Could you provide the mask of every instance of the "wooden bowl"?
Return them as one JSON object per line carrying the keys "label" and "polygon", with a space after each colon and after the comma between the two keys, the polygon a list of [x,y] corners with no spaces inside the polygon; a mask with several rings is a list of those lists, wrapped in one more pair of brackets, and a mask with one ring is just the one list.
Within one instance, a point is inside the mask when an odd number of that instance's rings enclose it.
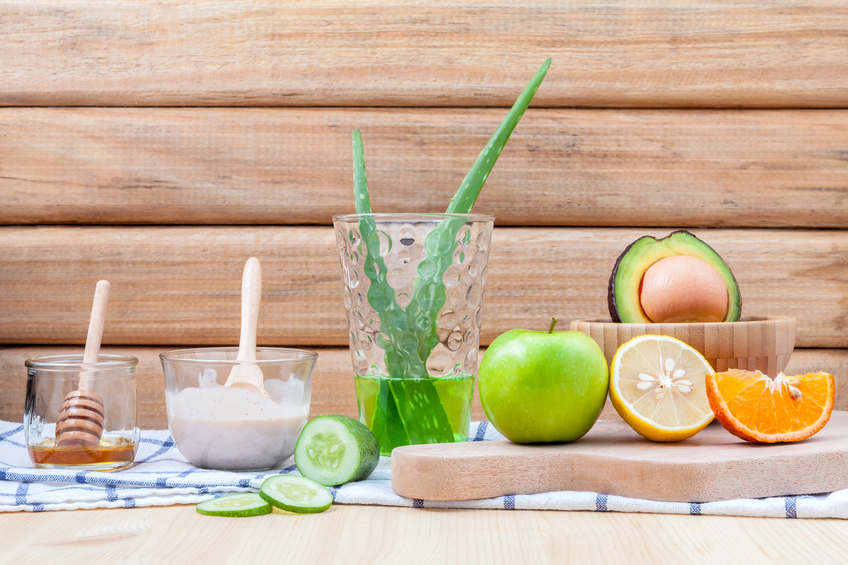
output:
{"label": "wooden bowl", "polygon": [[646,334],[671,336],[689,344],[702,354],[717,372],[733,368],[748,370],[758,370],[772,377],[785,369],[794,348],[797,329],[797,320],[789,317],[744,317],[736,322],[657,324],[627,323],[614,323],[607,319],[573,320],[570,325],[571,330],[579,331],[588,335],[596,341],[604,352],[608,364],[612,362],[613,357],[619,346],[635,337]]}

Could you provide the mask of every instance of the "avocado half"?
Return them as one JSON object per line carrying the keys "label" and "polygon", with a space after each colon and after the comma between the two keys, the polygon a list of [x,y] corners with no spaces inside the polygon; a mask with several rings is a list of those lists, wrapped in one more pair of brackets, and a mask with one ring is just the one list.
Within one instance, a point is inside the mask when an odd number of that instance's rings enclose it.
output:
{"label": "avocado half", "polygon": [[618,258],[610,276],[608,292],[609,309],[612,321],[618,323],[652,323],[642,310],[640,298],[643,277],[651,266],[662,259],[673,256],[682,255],[700,258],[714,267],[725,281],[728,291],[728,309],[724,322],[731,322],[739,320],[741,309],[741,297],[736,279],[727,264],[713,249],[688,231],[676,231],[661,239],[648,236],[643,236],[628,246]]}

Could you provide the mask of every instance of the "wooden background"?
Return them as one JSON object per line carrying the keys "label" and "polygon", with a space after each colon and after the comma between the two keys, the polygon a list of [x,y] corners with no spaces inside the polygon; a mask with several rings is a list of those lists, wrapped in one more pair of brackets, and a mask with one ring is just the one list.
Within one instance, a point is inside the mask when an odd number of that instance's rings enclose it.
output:
{"label": "wooden background", "polygon": [[[605,315],[607,277],[620,251],[641,234],[663,236],[674,229],[689,228],[723,255],[740,281],[744,315],[790,315],[799,318],[798,340],[789,371],[826,370],[838,377],[837,408],[848,409],[848,25],[848,8],[842,0],[532,2],[306,2],[80,1],[0,2],[0,420],[22,419],[26,357],[82,349],[94,285],[102,277],[113,282],[104,340],[107,350],[139,356],[141,426],[165,428],[163,383],[157,353],[174,346],[237,343],[241,268],[251,254],[262,260],[265,282],[258,343],[318,349],[312,413],[356,413],[331,215],[353,211],[350,130],[362,129],[375,211],[441,212],[511,103],[546,57],[553,57],[551,69],[484,188],[474,211],[496,214],[482,346],[510,327],[543,329],[554,314],[565,328],[570,319]],[[473,418],[484,418],[477,402]]]}

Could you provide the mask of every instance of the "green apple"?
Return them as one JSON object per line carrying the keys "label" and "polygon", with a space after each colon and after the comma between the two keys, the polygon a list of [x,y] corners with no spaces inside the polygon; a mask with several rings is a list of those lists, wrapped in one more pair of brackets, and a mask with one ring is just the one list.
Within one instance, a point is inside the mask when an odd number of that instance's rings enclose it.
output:
{"label": "green apple", "polygon": [[574,331],[553,332],[557,321],[555,317],[548,332],[513,329],[496,338],[486,351],[479,369],[478,384],[481,404],[490,422],[506,438],[517,443],[554,442],[572,442],[586,434],[600,416],[607,394],[609,381],[607,364],[603,352],[594,340],[586,334]]}

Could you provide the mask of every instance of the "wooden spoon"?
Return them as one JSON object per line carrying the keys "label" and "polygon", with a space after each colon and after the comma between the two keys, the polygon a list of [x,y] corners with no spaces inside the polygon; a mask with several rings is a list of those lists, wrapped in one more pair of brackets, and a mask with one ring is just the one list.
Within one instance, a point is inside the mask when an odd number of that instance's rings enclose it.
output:
{"label": "wooden spoon", "polygon": [[[78,389],[68,394],[60,408],[56,428],[56,447],[94,447],[99,445],[104,425],[105,411],[103,399],[92,390],[91,371],[82,371],[80,375]],[[111,283],[102,279],[96,286],[83,360],[84,365],[97,363],[98,359]]]}
{"label": "wooden spoon", "polygon": [[262,371],[257,365],[249,362],[256,361],[256,339],[262,282],[260,263],[255,257],[251,257],[245,264],[242,282],[242,291],[241,326],[239,347],[236,361],[242,364],[233,367],[225,384],[226,387],[234,387],[257,391],[265,397],[270,398],[263,385],[264,379]]}

